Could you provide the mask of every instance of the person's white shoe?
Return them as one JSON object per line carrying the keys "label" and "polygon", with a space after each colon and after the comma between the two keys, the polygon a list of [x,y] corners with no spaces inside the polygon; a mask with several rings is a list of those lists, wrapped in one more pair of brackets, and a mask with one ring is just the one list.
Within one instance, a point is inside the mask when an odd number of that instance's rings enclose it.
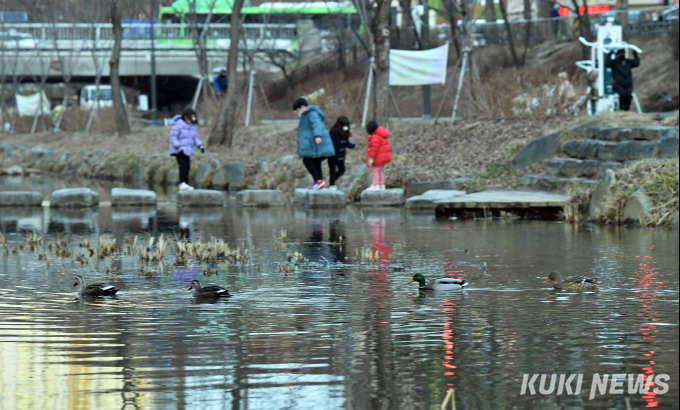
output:
{"label": "person's white shoe", "polygon": [[189,189],[189,185],[183,182],[179,184],[179,190],[187,190]]}
{"label": "person's white shoe", "polygon": [[331,185],[330,187],[329,185],[329,190],[337,190],[337,187],[335,185]]}
{"label": "person's white shoe", "polygon": [[385,185],[380,185],[379,188],[381,190],[385,190],[386,189]]}
{"label": "person's white shoe", "polygon": [[371,185],[373,186],[371,186],[365,190],[372,191],[379,190],[379,187],[377,186]]}

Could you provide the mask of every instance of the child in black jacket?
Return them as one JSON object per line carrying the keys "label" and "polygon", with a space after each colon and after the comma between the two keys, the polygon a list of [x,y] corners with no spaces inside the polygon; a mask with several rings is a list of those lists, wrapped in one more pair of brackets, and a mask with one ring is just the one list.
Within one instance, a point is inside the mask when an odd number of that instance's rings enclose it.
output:
{"label": "child in black jacket", "polygon": [[335,156],[328,158],[328,162],[330,171],[330,185],[329,189],[333,190],[337,189],[336,184],[338,178],[344,174],[346,168],[345,165],[345,156],[347,148],[351,149],[355,148],[355,144],[348,141],[351,136],[350,130],[350,122],[348,118],[344,116],[340,116],[337,120],[335,124],[329,132],[335,149]]}

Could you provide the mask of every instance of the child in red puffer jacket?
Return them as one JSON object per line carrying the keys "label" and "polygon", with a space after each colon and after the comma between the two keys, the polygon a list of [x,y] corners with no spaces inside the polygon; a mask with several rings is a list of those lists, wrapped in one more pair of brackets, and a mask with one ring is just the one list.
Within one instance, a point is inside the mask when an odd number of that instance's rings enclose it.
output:
{"label": "child in red puffer jacket", "polygon": [[392,161],[391,148],[388,141],[389,133],[383,126],[379,126],[375,121],[371,121],[366,125],[366,129],[369,134],[368,139],[367,162],[367,167],[372,167],[373,183],[367,190],[385,190],[384,170],[384,166]]}

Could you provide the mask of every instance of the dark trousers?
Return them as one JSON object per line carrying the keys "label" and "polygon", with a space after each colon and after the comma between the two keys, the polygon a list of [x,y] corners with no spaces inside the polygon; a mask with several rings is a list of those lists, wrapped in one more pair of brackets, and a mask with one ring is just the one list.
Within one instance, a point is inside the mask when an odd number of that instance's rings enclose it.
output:
{"label": "dark trousers", "polygon": [[336,185],[337,179],[345,173],[345,159],[328,158],[328,162],[330,173],[330,186]]}
{"label": "dark trousers", "polygon": [[632,85],[614,85],[614,90],[619,96],[620,110],[625,111],[629,111],[632,99],[632,95],[633,89]]}
{"label": "dark trousers", "polygon": [[303,163],[306,168],[309,172],[313,178],[315,182],[323,179],[322,167],[322,163],[323,159],[321,158],[303,158]]}
{"label": "dark trousers", "polygon": [[179,175],[180,183],[188,183],[189,179],[189,174],[191,163],[190,157],[182,153],[179,153],[175,155],[177,162],[179,166]]}

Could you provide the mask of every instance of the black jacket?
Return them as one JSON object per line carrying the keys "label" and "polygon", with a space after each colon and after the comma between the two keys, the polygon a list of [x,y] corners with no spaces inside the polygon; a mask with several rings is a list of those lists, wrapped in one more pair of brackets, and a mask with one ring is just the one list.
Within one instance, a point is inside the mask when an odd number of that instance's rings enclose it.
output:
{"label": "black jacket", "polygon": [[622,86],[629,86],[633,84],[632,72],[632,68],[638,67],[640,64],[639,57],[635,53],[633,60],[625,59],[623,62],[618,59],[612,59],[613,53],[605,58],[605,66],[612,69],[612,79],[614,84]]}
{"label": "black jacket", "polygon": [[336,155],[333,158],[337,160],[344,160],[346,153],[346,147],[351,149],[355,148],[355,144],[349,142],[349,136],[345,138],[336,130],[331,130],[330,133],[331,139],[332,139]]}

